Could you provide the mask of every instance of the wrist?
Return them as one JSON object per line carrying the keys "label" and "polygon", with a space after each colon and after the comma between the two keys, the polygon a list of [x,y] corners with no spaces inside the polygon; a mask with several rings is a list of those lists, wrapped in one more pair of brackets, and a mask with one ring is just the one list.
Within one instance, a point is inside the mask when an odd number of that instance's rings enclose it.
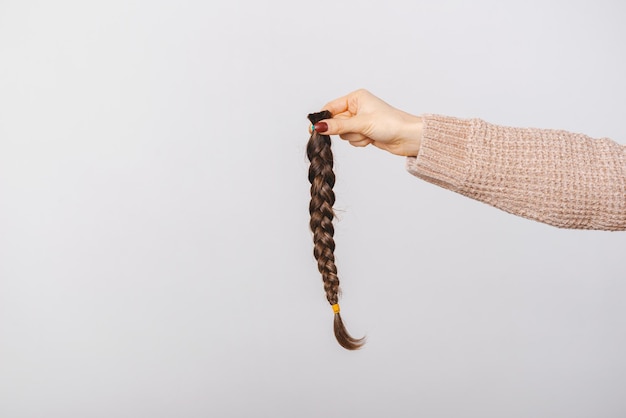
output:
{"label": "wrist", "polygon": [[406,122],[403,131],[403,154],[408,157],[416,157],[419,153],[423,135],[423,121],[422,117],[407,114]]}

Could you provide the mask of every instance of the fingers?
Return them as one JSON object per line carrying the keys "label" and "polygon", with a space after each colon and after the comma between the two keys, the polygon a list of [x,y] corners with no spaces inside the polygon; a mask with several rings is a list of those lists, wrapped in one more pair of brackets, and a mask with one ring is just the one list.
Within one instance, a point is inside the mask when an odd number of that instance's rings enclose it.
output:
{"label": "fingers", "polygon": [[358,116],[353,116],[353,117],[344,119],[342,118],[336,118],[323,120],[322,122],[326,123],[327,127],[326,131],[320,131],[318,132],[327,135],[341,135],[354,133],[363,135],[368,126],[368,121],[366,118]]}
{"label": "fingers", "polygon": [[364,135],[356,133],[347,133],[349,134],[344,134],[340,135],[340,138],[349,142],[356,142],[364,140],[369,138]]}
{"label": "fingers", "polygon": [[375,142],[367,138],[364,139],[356,141],[349,141],[350,144],[356,147],[364,147],[370,144],[372,144]]}
{"label": "fingers", "polygon": [[[373,95],[366,90],[360,89],[332,101],[326,104],[323,109],[331,112],[334,118],[321,121],[316,124],[317,133],[328,135],[340,135],[341,138],[350,142],[353,146],[362,147],[373,143],[373,140],[369,139],[366,132],[369,128],[370,123],[369,119],[359,114],[360,102],[367,102]],[[327,128],[323,130],[319,128]]]}
{"label": "fingers", "polygon": [[322,109],[330,111],[333,116],[343,113],[348,111],[349,107],[348,101],[350,94],[345,96],[341,97],[330,102],[325,105]]}
{"label": "fingers", "polygon": [[342,113],[347,112],[352,115],[357,114],[360,102],[368,96],[373,96],[367,90],[363,89],[359,89],[350,93],[349,94],[334,100],[326,104],[323,109],[330,111],[332,115],[336,117],[337,115]]}
{"label": "fingers", "polygon": [[[375,144],[375,142],[366,136],[359,133],[348,133],[344,134],[340,134],[340,138],[347,141],[352,145],[356,147],[364,147],[370,144]],[[312,125],[309,125],[309,134],[313,133],[312,132]],[[329,131],[325,131],[324,134],[331,134],[327,132]]]}

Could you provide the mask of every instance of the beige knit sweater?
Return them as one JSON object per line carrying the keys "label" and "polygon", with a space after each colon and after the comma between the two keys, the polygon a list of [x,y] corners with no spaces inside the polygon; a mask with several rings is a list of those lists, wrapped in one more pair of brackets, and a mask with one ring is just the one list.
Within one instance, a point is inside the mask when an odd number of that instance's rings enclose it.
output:
{"label": "beige knit sweater", "polygon": [[423,139],[418,157],[408,157],[407,170],[416,176],[435,184],[494,206],[510,213],[563,228],[610,230],[626,230],[626,147],[607,139],[594,139],[584,135],[555,130],[501,127],[476,119],[463,119],[434,115],[424,115]]}

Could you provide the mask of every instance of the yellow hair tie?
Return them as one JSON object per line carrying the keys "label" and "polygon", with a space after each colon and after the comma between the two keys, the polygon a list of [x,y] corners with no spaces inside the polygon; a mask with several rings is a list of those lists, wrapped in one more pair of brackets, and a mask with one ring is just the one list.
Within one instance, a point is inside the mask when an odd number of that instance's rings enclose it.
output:
{"label": "yellow hair tie", "polygon": [[337,314],[340,312],[340,308],[339,304],[333,304],[332,307],[334,313]]}

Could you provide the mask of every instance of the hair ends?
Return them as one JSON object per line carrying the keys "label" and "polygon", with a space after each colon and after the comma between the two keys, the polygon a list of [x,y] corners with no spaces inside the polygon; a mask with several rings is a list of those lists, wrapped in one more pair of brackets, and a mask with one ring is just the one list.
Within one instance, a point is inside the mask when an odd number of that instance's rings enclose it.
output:
{"label": "hair ends", "polygon": [[348,350],[357,350],[361,348],[366,342],[366,338],[364,337],[357,339],[351,336],[346,329],[343,323],[340,313],[336,313],[334,316],[334,330],[335,336],[339,344],[344,348]]}

